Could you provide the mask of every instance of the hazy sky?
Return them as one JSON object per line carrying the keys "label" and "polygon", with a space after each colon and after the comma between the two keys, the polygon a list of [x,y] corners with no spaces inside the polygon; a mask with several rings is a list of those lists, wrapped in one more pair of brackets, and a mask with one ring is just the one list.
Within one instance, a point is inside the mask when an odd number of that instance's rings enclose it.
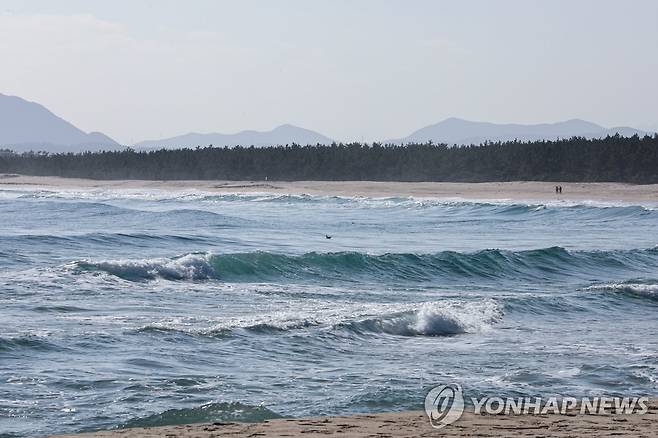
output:
{"label": "hazy sky", "polygon": [[176,135],[192,131],[230,133],[245,129],[267,130],[286,122],[313,129],[338,140],[370,140],[404,136],[416,129],[452,116],[484,121],[529,123],[584,118],[607,126],[628,125],[646,129],[658,129],[658,1],[555,1],[447,1],[325,0],[274,1],[58,0],[0,0],[0,92],[37,101],[84,130],[99,130],[124,143]]}

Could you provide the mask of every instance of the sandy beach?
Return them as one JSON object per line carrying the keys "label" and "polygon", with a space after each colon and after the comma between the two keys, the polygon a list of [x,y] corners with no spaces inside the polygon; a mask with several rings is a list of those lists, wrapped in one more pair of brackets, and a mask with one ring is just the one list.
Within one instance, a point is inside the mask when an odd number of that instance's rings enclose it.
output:
{"label": "sandy beach", "polygon": [[[0,187],[32,186],[47,189],[146,189],[182,191],[194,190],[221,193],[246,193],[255,192],[341,196],[388,197],[450,198],[488,200],[547,201],[583,201],[587,200],[605,202],[644,203],[658,203],[658,184],[650,185],[638,185],[614,183],[518,182],[458,183],[430,182],[384,182],[362,181],[294,181],[290,182],[270,181],[224,181],[202,180],[167,181],[133,180],[98,180],[52,177],[13,175],[0,175]],[[555,194],[555,185],[563,186],[562,194]]]}
{"label": "sandy beach", "polygon": [[122,438],[178,437],[183,438],[208,438],[224,436],[236,437],[267,437],[318,436],[336,435],[346,437],[499,437],[586,437],[654,437],[658,431],[658,405],[654,400],[646,414],[608,415],[582,415],[578,414],[556,415],[476,415],[472,412],[467,412],[456,422],[439,430],[431,427],[424,412],[418,411],[295,419],[278,419],[249,424],[243,423],[215,423],[127,429],[71,435],[65,437]]}

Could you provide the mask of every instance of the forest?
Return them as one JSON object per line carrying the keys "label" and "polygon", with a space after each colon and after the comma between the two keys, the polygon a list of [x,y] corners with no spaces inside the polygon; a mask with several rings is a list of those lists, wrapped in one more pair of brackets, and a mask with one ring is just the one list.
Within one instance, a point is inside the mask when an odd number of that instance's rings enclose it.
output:
{"label": "forest", "polygon": [[209,146],[171,150],[136,151],[132,150],[55,154],[43,152],[14,153],[8,150],[0,150],[0,173],[101,179],[195,180],[337,180],[477,182],[525,180],[544,181],[658,183],[658,133],[653,136],[633,137],[610,136],[600,139],[573,138],[552,141],[510,142],[492,142],[468,146],[450,146],[443,144],[424,144],[390,145],[357,143],[307,146],[293,145],[265,147],[241,147],[225,148]]}

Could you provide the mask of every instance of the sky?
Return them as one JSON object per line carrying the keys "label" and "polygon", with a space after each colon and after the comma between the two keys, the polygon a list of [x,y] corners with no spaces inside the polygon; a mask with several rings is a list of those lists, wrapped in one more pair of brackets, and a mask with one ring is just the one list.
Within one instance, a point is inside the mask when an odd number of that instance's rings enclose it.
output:
{"label": "sky", "polygon": [[552,0],[447,1],[399,0],[188,0],[184,1],[158,0],[0,0],[0,92],[38,102],[85,131],[102,131],[123,144],[193,132],[237,132],[245,129],[268,130],[286,122],[311,129],[338,140],[372,141],[406,136],[416,129],[452,117],[500,123],[539,123],[581,118],[610,127],[623,125],[658,130],[658,1]]}

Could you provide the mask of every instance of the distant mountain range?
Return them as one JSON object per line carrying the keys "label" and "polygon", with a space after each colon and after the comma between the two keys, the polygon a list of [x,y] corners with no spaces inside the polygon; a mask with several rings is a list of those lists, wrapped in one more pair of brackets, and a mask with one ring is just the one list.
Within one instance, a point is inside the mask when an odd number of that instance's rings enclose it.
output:
{"label": "distant mountain range", "polygon": [[[452,145],[480,144],[488,140],[495,141],[520,140],[518,141],[549,140],[579,136],[589,138],[602,138],[608,135],[619,134],[626,137],[634,135],[644,136],[651,133],[628,127],[605,128],[594,123],[577,119],[568,120],[563,122],[539,124],[499,124],[469,121],[456,118],[450,118],[438,123],[422,128],[403,138],[386,140],[382,143],[391,144],[424,143],[430,141]],[[257,146],[282,145],[296,143],[301,145],[318,144],[331,144],[333,140],[319,133],[291,125],[282,125],[273,130],[264,132],[252,131],[244,131],[234,134],[225,134],[215,133],[205,134],[191,133],[180,136],[159,140],[153,140],[137,143],[135,147],[148,149],[205,146],[209,145],[220,146],[252,145]]]}
{"label": "distant mountain range", "polygon": [[232,134],[210,133],[203,134],[199,133],[192,133],[165,139],[144,141],[136,144],[134,148],[145,149],[172,148],[204,146],[212,145],[217,147],[230,146],[261,146],[283,145],[295,143],[301,145],[331,144],[333,140],[319,133],[306,129],[287,124],[276,127],[269,131],[261,131],[247,130]]}
{"label": "distant mountain range", "polygon": [[[51,112],[40,104],[27,101],[19,97],[0,94],[0,149],[6,148],[21,152],[30,150],[55,152],[111,150],[124,148],[111,138],[99,132],[86,133]],[[450,118],[438,123],[422,128],[405,137],[383,141],[390,144],[424,143],[430,141],[451,145],[478,144],[488,141],[505,141],[510,140],[529,141],[545,139],[550,140],[580,136],[588,138],[599,138],[618,133],[623,136],[654,134],[628,127],[605,128],[593,123],[577,119],[554,123],[536,124],[499,124],[471,121],[455,118]],[[247,146],[275,146],[295,143],[301,145],[330,144],[335,141],[317,132],[287,124],[268,131],[258,131],[248,130],[233,134],[211,133],[192,133],[164,139],[144,141],[133,145],[138,149],[151,149],[205,146],[230,147],[238,145]]]}
{"label": "distant mountain range", "polygon": [[573,119],[561,122],[537,124],[500,124],[470,121],[456,118],[450,118],[441,122],[422,128],[403,138],[387,140],[383,143],[401,144],[416,143],[425,143],[431,140],[435,143],[445,143],[449,145],[463,145],[478,144],[488,141],[512,141],[516,139],[520,141],[547,140],[563,139],[578,136],[589,138],[600,138],[618,133],[623,136],[631,136],[637,134],[641,137],[649,133],[628,127],[605,128],[594,123],[578,119]]}
{"label": "distant mountain range", "polygon": [[27,101],[19,97],[0,94],[0,148],[7,148],[17,151],[42,150],[56,152],[109,149],[115,149],[120,146],[114,140],[99,132],[86,133],[51,112],[40,104]]}

